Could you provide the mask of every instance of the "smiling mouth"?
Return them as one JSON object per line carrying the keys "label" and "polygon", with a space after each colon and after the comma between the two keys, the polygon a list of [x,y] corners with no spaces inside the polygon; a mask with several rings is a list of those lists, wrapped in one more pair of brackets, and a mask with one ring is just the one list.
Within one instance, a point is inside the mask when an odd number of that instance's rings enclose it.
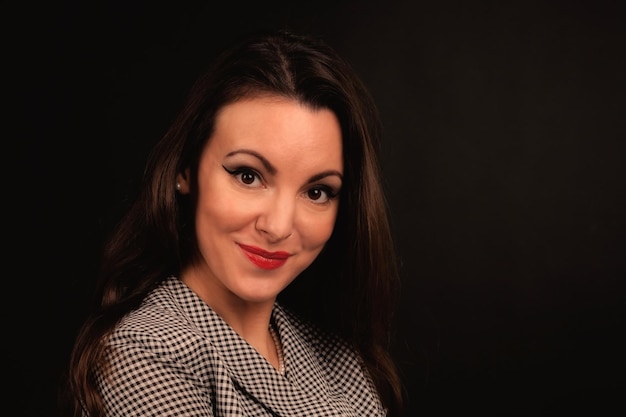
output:
{"label": "smiling mouth", "polygon": [[257,247],[239,244],[244,253],[251,262],[259,268],[269,270],[278,268],[285,264],[290,255],[288,252],[279,251],[275,252],[269,252]]}

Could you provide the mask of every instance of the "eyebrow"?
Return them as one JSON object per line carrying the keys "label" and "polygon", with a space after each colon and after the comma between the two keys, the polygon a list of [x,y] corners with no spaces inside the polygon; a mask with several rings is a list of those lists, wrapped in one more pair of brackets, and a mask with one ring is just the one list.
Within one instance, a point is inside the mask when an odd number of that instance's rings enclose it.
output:
{"label": "eyebrow", "polygon": [[[264,167],[270,174],[274,175],[277,171],[275,167],[263,156],[257,152],[253,150],[247,149],[237,149],[239,150],[232,151],[227,154],[226,157],[230,157],[241,153],[250,155],[255,157],[260,160],[260,161]],[[326,177],[331,176],[338,176],[343,182],[343,174],[336,170],[328,170],[320,173],[316,174],[309,178],[308,183],[312,183],[320,180]]]}
{"label": "eyebrow", "polygon": [[308,181],[308,183],[312,183],[320,180],[326,177],[331,176],[338,176],[343,183],[343,176],[339,171],[333,170],[328,170],[315,175],[311,177]]}
{"label": "eyebrow", "polygon": [[270,174],[276,174],[276,169],[267,159],[257,152],[252,150],[246,149],[240,149],[228,153],[225,157],[230,157],[241,153],[251,155],[255,157],[260,160],[264,167]]}

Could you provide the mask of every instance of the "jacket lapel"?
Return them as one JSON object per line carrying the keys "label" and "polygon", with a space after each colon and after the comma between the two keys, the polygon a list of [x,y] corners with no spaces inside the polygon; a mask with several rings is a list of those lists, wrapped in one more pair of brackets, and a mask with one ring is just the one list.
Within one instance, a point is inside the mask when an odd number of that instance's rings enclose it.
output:
{"label": "jacket lapel", "polygon": [[328,382],[325,372],[321,367],[321,362],[313,348],[305,339],[300,329],[296,328],[279,305],[274,306],[273,316],[282,345],[286,371],[284,376],[279,374],[275,368],[237,333],[226,322],[183,283],[177,280],[177,290],[186,293],[187,304],[184,308],[188,316],[206,336],[208,341],[214,348],[215,360],[221,362],[218,367],[225,371],[231,381],[230,391],[234,388],[275,415],[282,416],[305,416],[309,417],[328,416],[348,416],[353,413],[349,410],[337,411],[331,405],[334,393]]}

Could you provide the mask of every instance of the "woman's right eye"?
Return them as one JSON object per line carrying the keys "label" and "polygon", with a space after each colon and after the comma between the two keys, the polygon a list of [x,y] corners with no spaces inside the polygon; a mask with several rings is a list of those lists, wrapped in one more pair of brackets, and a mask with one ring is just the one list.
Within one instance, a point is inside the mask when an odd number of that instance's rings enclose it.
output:
{"label": "woman's right eye", "polygon": [[223,167],[229,174],[237,179],[242,185],[250,187],[256,187],[261,185],[261,179],[259,174],[254,170],[250,168],[243,167],[234,169],[229,169],[223,166]]}
{"label": "woman's right eye", "polygon": [[239,180],[245,184],[249,185],[253,184],[256,178],[255,174],[254,174],[250,172],[243,172],[239,174]]}

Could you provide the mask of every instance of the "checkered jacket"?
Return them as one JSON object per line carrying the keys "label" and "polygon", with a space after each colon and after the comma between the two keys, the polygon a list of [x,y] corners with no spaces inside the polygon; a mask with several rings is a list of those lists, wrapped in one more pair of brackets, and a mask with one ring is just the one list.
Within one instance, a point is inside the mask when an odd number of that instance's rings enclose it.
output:
{"label": "checkered jacket", "polygon": [[276,302],[272,315],[283,346],[286,371],[284,376],[280,375],[271,364],[243,339],[188,287],[178,279],[173,277],[166,280],[150,293],[139,309],[132,312],[121,321],[108,341],[105,367],[97,369],[96,380],[109,416],[295,416],[382,416],[386,415],[370,379],[364,371],[358,356],[337,338],[322,332],[298,319]]}

